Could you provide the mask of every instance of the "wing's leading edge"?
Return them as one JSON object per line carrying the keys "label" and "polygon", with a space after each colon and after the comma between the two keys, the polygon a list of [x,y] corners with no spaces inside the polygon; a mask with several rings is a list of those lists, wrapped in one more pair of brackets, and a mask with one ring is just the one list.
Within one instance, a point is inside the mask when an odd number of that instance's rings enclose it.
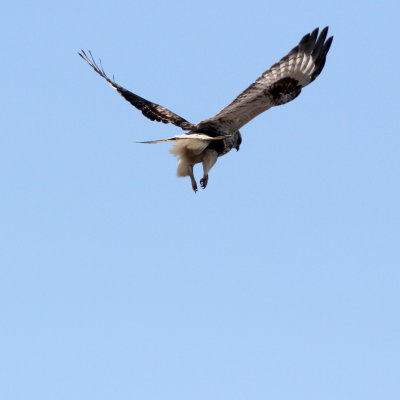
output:
{"label": "wing's leading edge", "polygon": [[81,50],[78,54],[84,60],[118,92],[121,96],[135,107],[141,111],[144,116],[153,121],[155,121],[174,124],[184,130],[192,130],[196,127],[183,118],[164,107],[155,103],[149,101],[129,91],[118,84],[108,77],[103,68],[100,60],[100,68],[96,63],[90,51],[88,56],[85,51]]}

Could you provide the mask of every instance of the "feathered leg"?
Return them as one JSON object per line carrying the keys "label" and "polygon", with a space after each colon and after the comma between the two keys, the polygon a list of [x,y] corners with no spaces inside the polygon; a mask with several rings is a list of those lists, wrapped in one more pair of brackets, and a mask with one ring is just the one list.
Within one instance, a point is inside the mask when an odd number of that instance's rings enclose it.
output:
{"label": "feathered leg", "polygon": [[218,157],[218,153],[214,150],[208,149],[210,150],[206,150],[204,154],[202,164],[203,162],[203,170],[204,172],[203,177],[200,181],[200,184],[203,189],[205,189],[207,185],[208,181],[208,173],[214,165],[216,162]]}
{"label": "feathered leg", "polygon": [[193,169],[193,165],[190,165],[189,168],[189,174],[191,181],[193,191],[196,193],[198,189],[196,181],[194,177]]}
{"label": "feathered leg", "polygon": [[197,192],[197,184],[194,177],[193,168],[194,165],[185,157],[179,159],[178,164],[177,175],[180,177],[189,176],[191,180],[192,187],[195,193]]}

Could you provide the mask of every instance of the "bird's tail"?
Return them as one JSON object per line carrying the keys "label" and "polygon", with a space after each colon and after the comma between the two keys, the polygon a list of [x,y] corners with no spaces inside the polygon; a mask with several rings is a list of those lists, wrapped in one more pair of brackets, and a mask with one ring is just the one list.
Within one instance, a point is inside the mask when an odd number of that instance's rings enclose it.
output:
{"label": "bird's tail", "polygon": [[205,141],[218,140],[222,140],[227,138],[231,136],[232,135],[223,135],[215,137],[212,137],[205,134],[191,133],[187,134],[176,135],[176,136],[170,138],[157,140],[149,141],[144,141],[134,142],[137,143],[152,144],[169,142],[181,140],[191,140],[195,139]]}

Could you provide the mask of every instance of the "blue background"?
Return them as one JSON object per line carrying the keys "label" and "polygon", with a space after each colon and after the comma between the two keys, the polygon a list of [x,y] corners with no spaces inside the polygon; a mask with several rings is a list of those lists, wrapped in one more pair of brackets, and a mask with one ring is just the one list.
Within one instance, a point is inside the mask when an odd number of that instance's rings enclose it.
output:
{"label": "blue background", "polygon": [[[2,399],[139,399],[143,400],[268,399],[400,399],[399,368],[399,220],[399,65],[398,2],[344,1],[253,1],[149,2],[45,1],[11,1],[1,7],[1,133],[0,137],[1,199],[1,332],[0,395]],[[120,97],[76,55],[79,49],[91,49],[118,84],[167,107],[194,123],[215,114],[315,27],[329,25],[335,38],[323,73],[295,101],[264,113],[242,128],[243,143],[239,153],[232,152],[220,159],[212,171],[207,189],[194,195],[188,179],[176,179],[176,161],[168,152],[169,145],[140,145],[132,142],[164,138],[181,132],[178,128],[149,121]]]}

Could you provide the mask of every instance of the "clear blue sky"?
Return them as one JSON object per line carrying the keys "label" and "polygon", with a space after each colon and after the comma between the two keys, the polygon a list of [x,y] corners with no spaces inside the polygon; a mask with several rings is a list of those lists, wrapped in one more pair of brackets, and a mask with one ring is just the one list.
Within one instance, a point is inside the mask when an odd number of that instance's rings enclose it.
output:
{"label": "clear blue sky", "polygon": [[[0,397],[7,400],[120,399],[161,400],[339,400],[400,399],[399,366],[400,167],[398,2],[340,1],[249,1],[153,2],[38,1],[4,3],[1,18],[1,124],[0,147],[1,184]],[[196,122],[216,113],[315,27],[329,25],[335,37],[324,71],[295,101],[264,113],[242,129],[243,143],[239,153],[232,152],[220,159],[212,171],[208,188],[194,195],[188,180],[176,178],[176,161],[168,152],[169,145],[138,145],[133,141],[157,139],[180,133],[178,128],[150,122],[120,97],[76,55],[79,49],[91,49],[120,84]]]}

